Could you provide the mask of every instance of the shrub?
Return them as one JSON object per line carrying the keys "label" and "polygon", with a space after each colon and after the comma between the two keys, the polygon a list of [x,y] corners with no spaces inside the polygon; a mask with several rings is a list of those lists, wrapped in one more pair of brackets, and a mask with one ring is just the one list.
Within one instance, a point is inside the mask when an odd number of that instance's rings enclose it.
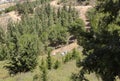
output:
{"label": "shrub", "polygon": [[48,53],[47,60],[47,66],[49,70],[52,69],[52,59],[50,54],[50,50]]}
{"label": "shrub", "polygon": [[39,44],[38,46],[38,40],[37,40],[35,35],[25,35],[21,36],[21,37],[17,39],[16,38],[14,39],[18,42],[16,43],[17,42],[12,43],[14,42],[9,42],[9,44],[10,46],[8,47],[12,47],[9,52],[9,54],[12,53],[11,56],[9,63],[9,65],[5,67],[9,70],[10,74],[16,74],[18,73],[31,71],[37,66],[38,50],[39,50],[38,48]]}
{"label": "shrub", "polygon": [[54,64],[54,69],[58,69],[60,66],[60,62],[57,60]]}
{"label": "shrub", "polygon": [[42,72],[41,77],[40,77],[42,81],[47,81],[47,70],[46,65],[43,59],[42,58],[41,66],[40,64],[40,69]]}
{"label": "shrub", "polygon": [[7,13],[16,9],[16,7],[15,6],[11,6],[11,7],[5,9],[4,12]]}
{"label": "shrub", "polygon": [[72,58],[71,53],[69,53],[65,56],[64,63],[65,63],[71,60]]}
{"label": "shrub", "polygon": [[79,56],[79,52],[75,49],[73,49],[72,55],[72,59],[77,59]]}

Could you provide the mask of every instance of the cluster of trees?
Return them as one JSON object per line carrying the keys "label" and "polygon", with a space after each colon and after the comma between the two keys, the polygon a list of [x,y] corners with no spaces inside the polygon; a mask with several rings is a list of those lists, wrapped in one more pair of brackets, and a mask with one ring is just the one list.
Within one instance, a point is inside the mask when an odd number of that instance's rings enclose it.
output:
{"label": "cluster of trees", "polygon": [[[70,7],[68,9],[65,5],[64,7],[57,10],[51,7],[49,3],[45,3],[51,0],[40,0],[37,2],[33,4],[41,4],[40,6],[36,6],[30,3],[26,5],[26,3],[18,5],[17,6],[17,11],[22,14],[22,20],[18,23],[11,23],[8,25],[8,29],[6,33],[1,29],[0,30],[0,60],[2,60],[6,59],[10,61],[9,63],[10,63],[7,67],[11,73],[16,74],[14,73],[30,71],[34,69],[37,64],[37,61],[38,55],[43,54],[43,52],[47,51],[48,47],[51,47],[56,46],[60,44],[65,44],[68,42],[68,38],[71,32],[78,40],[78,43],[83,46],[83,53],[86,57],[82,60],[80,60],[77,64],[78,66],[82,66],[80,73],[73,79],[77,79],[77,81],[81,81],[84,80],[88,81],[84,76],[84,74],[89,73],[95,72],[97,74],[101,77],[103,81],[114,81],[116,76],[120,76],[120,54],[119,56],[120,50],[119,51],[120,45],[120,0],[98,0],[98,3],[94,10],[90,11],[88,15],[91,24],[91,28],[90,32],[85,32],[84,25],[82,21],[78,19],[78,14],[75,10]],[[49,54],[48,57],[48,69],[51,69],[51,60]],[[66,62],[76,56],[66,56]],[[43,69],[43,77],[47,77],[45,76],[46,72],[46,69]],[[56,60],[56,66],[54,67],[58,67],[57,63],[58,63]],[[73,23],[71,24],[69,26],[69,23]],[[46,79],[44,78],[43,79],[46,81]]]}
{"label": "cluster of trees", "polygon": [[98,0],[98,3],[94,10],[92,10],[90,11],[88,16],[90,20],[91,25],[91,29],[90,32],[84,32],[81,27],[82,26],[73,26],[73,29],[81,29],[75,33],[74,33],[77,37],[79,44],[83,46],[83,53],[86,57],[81,61],[81,59],[78,63],[77,62],[78,66],[82,66],[82,70],[80,72],[76,77],[78,77],[76,81],[84,81],[82,80],[88,81],[84,76],[84,74],[89,73],[90,73],[94,72],[100,76],[103,81],[114,81],[116,76],[119,76],[120,74],[120,38],[120,0]]}
{"label": "cluster of trees", "polygon": [[45,81],[49,81],[48,75],[49,71],[54,70],[52,69],[56,70],[60,68],[61,64],[64,64],[72,60],[80,59],[78,58],[80,57],[79,54],[80,54],[78,50],[77,49],[73,49],[72,52],[67,53],[66,55],[61,58],[63,59],[53,59],[51,56],[49,51],[48,54],[46,58],[42,58],[41,63],[39,67],[40,68],[40,72],[38,74],[34,75],[33,80],[34,81],[40,81],[38,80]]}
{"label": "cluster of trees", "polygon": [[50,1],[52,0],[41,0],[31,1],[27,0],[22,3],[19,1],[16,2],[16,5],[12,6],[9,7],[2,11],[0,11],[0,14],[2,14],[2,12],[8,13],[9,12],[17,10],[19,13],[20,14],[33,13],[34,9],[34,8],[38,6],[49,2]]}
{"label": "cluster of trees", "polygon": [[[49,52],[47,51],[49,47],[54,47],[60,44],[67,44],[70,33],[69,35],[68,25],[74,21],[78,18],[78,14],[75,10],[70,7],[68,9],[65,5],[63,8],[55,9],[50,6],[47,2],[51,0],[46,0],[46,2],[40,2],[41,5],[40,6],[36,6],[31,3],[27,2],[22,4],[17,5],[17,10],[21,15],[21,21],[14,23],[10,22],[7,28],[7,32],[2,31],[2,29],[1,28],[0,35],[0,48],[1,46],[0,53],[0,60],[9,60],[9,62],[8,66],[6,66],[11,74],[15,74],[21,72],[25,72],[33,70],[37,64],[38,55],[39,55]],[[56,64],[55,68],[57,68],[59,66]],[[37,2],[33,4],[38,4]],[[30,3],[28,4],[26,6],[26,3]],[[43,1],[45,0],[40,0]]]}
{"label": "cluster of trees", "polygon": [[54,61],[50,54],[50,52],[49,50],[47,57],[46,58],[42,58],[41,63],[39,67],[40,71],[39,70],[39,74],[34,75],[33,80],[34,81],[41,81],[39,80],[44,81],[48,81],[48,72],[53,69],[55,69],[55,70],[59,68],[61,63],[59,60],[56,60]]}

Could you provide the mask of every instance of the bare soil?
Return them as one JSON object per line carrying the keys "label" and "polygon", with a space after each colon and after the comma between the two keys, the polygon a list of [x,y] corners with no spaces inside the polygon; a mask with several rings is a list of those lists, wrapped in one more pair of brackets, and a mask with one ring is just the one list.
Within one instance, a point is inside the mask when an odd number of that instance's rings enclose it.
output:
{"label": "bare soil", "polygon": [[56,49],[51,52],[52,55],[56,55],[56,54],[65,52],[69,52],[76,48],[78,48],[78,46],[77,42],[73,42],[73,43],[66,45],[60,48]]}

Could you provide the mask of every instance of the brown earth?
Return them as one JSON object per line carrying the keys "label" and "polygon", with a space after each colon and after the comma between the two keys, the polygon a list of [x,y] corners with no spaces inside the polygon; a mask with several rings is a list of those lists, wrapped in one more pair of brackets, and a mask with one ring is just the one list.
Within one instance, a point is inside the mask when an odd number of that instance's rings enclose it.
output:
{"label": "brown earth", "polygon": [[78,46],[77,42],[74,42],[68,45],[66,45],[60,48],[56,49],[51,52],[52,55],[56,55],[56,54],[60,53],[60,54],[64,52],[69,52],[76,48],[78,48]]}

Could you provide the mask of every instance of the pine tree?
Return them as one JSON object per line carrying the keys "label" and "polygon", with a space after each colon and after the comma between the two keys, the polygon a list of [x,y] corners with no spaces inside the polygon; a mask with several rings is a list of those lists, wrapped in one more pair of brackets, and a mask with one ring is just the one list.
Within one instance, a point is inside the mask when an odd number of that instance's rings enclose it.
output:
{"label": "pine tree", "polygon": [[[4,31],[1,27],[0,30],[0,61],[3,60],[7,59],[8,57],[6,47],[6,36]],[[6,51],[5,52],[5,50],[6,50]]]}
{"label": "pine tree", "polygon": [[79,56],[79,52],[75,49],[73,49],[72,56],[71,54],[72,59],[77,59]]}
{"label": "pine tree", "polygon": [[44,60],[42,59],[40,67],[40,69],[42,72],[40,79],[41,80],[42,78],[42,81],[48,81],[47,78],[47,70]]}
{"label": "pine tree", "polygon": [[57,61],[55,61],[54,65],[54,69],[58,69],[60,67],[60,63],[57,59]]}
{"label": "pine tree", "polygon": [[9,70],[10,74],[15,74],[21,72],[25,72],[33,70],[36,66],[37,64],[38,51],[38,47],[39,43],[38,45],[38,40],[36,40],[36,36],[32,35],[23,35],[18,39],[16,39],[16,42],[13,42],[10,44],[14,43],[14,45],[15,45],[13,49],[9,50],[9,53],[12,53],[12,55],[8,66],[5,67]]}
{"label": "pine tree", "polygon": [[52,59],[50,54],[50,50],[48,53],[47,60],[47,66],[50,71],[52,68]]}

